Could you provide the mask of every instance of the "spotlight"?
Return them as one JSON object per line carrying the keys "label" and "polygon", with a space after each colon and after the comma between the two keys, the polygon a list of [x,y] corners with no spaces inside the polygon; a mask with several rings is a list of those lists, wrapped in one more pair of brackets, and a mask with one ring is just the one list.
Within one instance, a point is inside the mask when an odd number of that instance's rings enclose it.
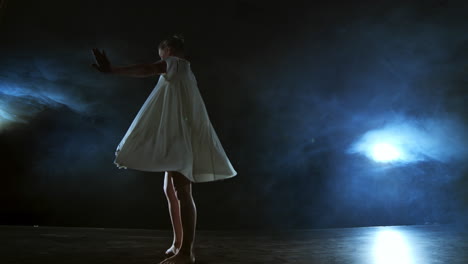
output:
{"label": "spotlight", "polygon": [[398,149],[398,148],[390,144],[386,143],[377,143],[373,145],[372,150],[372,157],[375,161],[380,162],[387,162],[394,161],[400,159],[401,153]]}

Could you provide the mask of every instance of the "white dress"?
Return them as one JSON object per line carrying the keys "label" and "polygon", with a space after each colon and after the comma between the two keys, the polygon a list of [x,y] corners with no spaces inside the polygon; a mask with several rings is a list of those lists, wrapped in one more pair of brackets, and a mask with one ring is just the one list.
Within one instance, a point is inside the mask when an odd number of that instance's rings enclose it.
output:
{"label": "white dress", "polygon": [[205,105],[198,88],[196,79],[188,61],[177,57],[170,56],[165,59],[167,66],[166,73],[161,75],[157,84],[137,114],[116,150],[114,163],[119,169],[126,168],[144,171],[178,171],[192,182],[205,182],[223,180],[237,175],[229,160],[209,119]]}

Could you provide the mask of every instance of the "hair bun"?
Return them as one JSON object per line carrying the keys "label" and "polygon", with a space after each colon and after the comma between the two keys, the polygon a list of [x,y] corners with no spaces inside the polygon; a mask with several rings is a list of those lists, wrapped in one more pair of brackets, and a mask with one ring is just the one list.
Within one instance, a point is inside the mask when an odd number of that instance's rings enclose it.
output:
{"label": "hair bun", "polygon": [[183,43],[184,41],[184,36],[181,34],[176,34],[172,37],[178,39]]}
{"label": "hair bun", "polygon": [[172,48],[175,52],[179,53],[183,53],[185,44],[184,43],[184,37],[181,33],[177,34],[170,35],[159,43],[158,48],[160,49],[164,49],[168,47]]}

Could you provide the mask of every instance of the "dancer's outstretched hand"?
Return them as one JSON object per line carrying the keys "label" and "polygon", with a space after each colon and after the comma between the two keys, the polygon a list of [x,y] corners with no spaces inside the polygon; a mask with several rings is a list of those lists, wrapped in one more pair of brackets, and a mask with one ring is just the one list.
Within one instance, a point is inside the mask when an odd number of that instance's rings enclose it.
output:
{"label": "dancer's outstretched hand", "polygon": [[111,65],[103,49],[101,53],[97,48],[93,48],[93,51],[92,49],[96,62],[91,65],[99,71],[104,73],[108,73],[111,72]]}

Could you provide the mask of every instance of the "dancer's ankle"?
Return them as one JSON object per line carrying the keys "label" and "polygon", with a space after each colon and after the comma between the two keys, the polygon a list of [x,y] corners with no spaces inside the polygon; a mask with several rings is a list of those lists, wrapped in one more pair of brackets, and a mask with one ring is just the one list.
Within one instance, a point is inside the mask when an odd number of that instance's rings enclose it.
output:
{"label": "dancer's ankle", "polygon": [[173,246],[179,249],[181,248],[182,244],[182,242],[177,241],[173,241]]}

